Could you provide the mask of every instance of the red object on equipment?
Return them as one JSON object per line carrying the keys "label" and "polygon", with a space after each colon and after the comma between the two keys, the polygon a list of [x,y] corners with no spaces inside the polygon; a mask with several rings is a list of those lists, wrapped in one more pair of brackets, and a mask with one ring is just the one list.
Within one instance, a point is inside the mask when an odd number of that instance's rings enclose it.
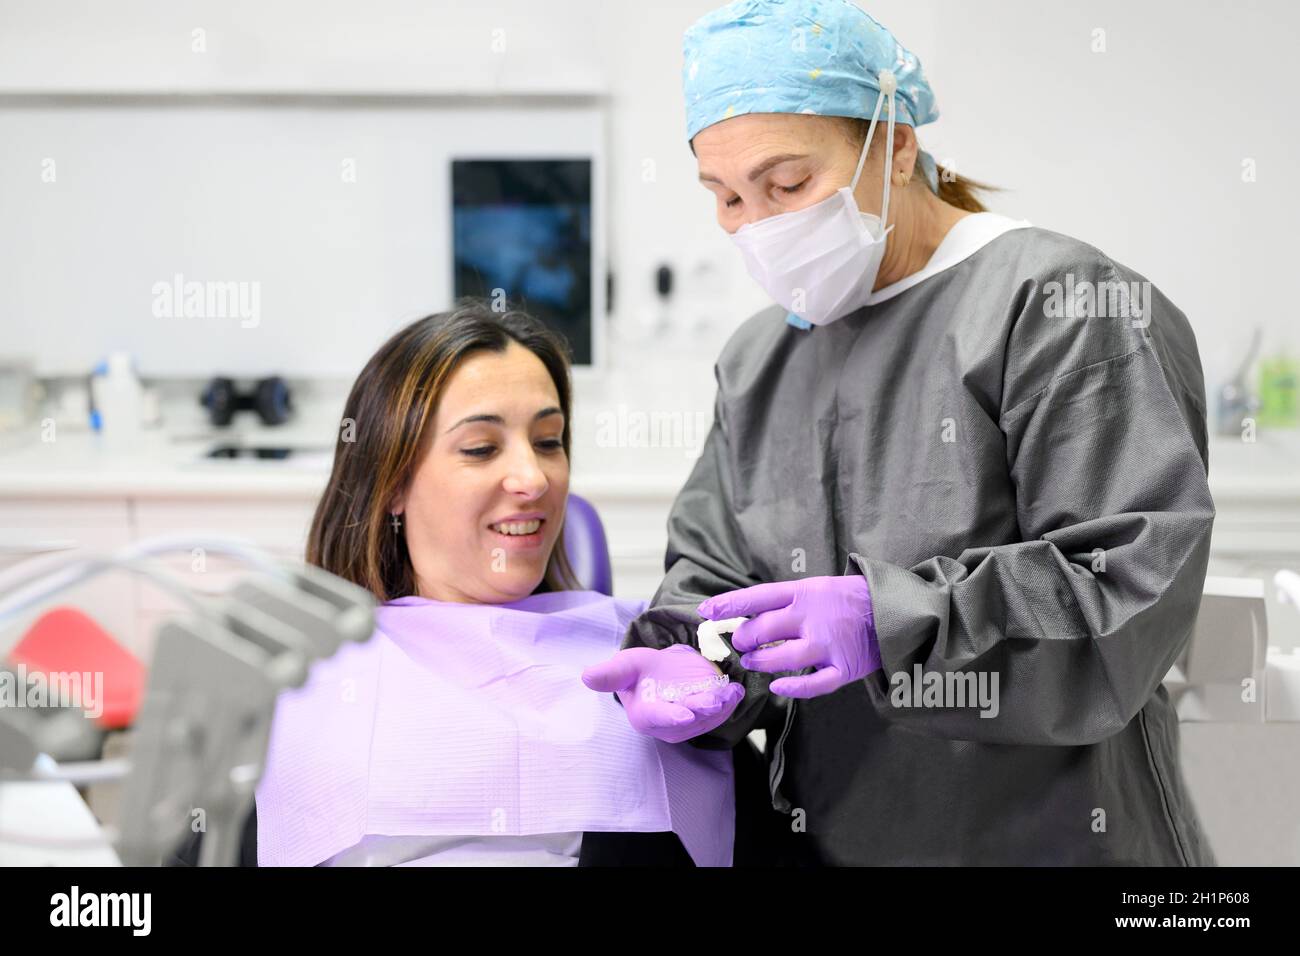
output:
{"label": "red object on equipment", "polygon": [[146,678],[145,666],[91,618],[75,608],[61,607],[48,612],[38,619],[10,653],[8,663],[11,668],[22,664],[28,673],[92,674],[91,685],[85,688],[83,678],[82,703],[98,710],[100,703],[92,697],[99,689],[93,675],[102,673],[102,712],[96,722],[106,729],[123,729],[131,724],[142,702]]}

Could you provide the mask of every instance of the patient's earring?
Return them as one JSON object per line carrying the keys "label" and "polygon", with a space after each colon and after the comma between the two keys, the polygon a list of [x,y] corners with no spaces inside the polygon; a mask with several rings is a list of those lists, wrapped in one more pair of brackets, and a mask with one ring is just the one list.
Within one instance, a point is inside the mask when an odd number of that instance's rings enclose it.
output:
{"label": "patient's earring", "polygon": [[901,186],[907,186],[910,180],[910,176],[900,169],[897,174],[896,179],[896,183]]}
{"label": "patient's earring", "polygon": [[390,521],[394,534],[396,534],[400,532],[402,524],[400,513],[390,513]]}

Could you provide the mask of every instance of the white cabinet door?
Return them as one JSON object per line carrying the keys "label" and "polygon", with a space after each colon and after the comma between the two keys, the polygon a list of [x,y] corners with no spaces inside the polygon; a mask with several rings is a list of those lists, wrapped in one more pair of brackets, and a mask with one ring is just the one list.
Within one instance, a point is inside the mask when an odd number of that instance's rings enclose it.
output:
{"label": "white cabinet door", "polygon": [[[221,594],[249,570],[244,562],[211,551],[201,545],[202,539],[213,536],[241,538],[279,558],[302,560],[305,554],[306,539],[316,502],[315,498],[143,498],[135,500],[134,519],[136,540],[141,541],[162,535],[192,537],[194,546],[159,559],[160,566],[181,585],[200,594]],[[136,592],[141,628],[146,634],[143,644],[151,650],[157,626],[171,615],[187,612],[174,596],[146,581],[137,581]]]}
{"label": "white cabinet door", "polygon": [[[16,575],[24,562],[60,554],[72,555],[109,552],[125,547],[131,540],[128,502],[123,499],[0,498],[0,572]],[[57,606],[72,605],[86,612],[125,646],[134,649],[138,642],[132,584],[124,572],[109,572],[76,587],[25,613],[0,629],[0,656],[10,648],[43,612]]]}

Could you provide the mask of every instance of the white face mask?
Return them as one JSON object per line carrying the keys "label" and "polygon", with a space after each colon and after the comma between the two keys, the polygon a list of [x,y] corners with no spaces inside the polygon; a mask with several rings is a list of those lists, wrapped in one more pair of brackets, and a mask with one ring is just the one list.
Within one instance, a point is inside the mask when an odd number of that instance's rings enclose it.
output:
{"label": "white face mask", "polygon": [[[816,325],[825,325],[864,306],[873,290],[886,247],[887,222],[895,121],[895,78],[889,70],[880,72],[880,93],[851,184],[812,206],[745,224],[732,235],[751,276],[781,305],[800,318]],[[886,95],[889,103],[881,218],[859,211],[854,195]]]}

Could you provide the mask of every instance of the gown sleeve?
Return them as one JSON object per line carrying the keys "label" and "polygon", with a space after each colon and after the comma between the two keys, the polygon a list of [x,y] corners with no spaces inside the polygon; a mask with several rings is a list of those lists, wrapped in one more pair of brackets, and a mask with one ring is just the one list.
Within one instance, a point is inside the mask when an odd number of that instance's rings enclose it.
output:
{"label": "gown sleeve", "polygon": [[[662,648],[678,642],[698,648],[696,630],[703,618],[695,611],[699,603],[714,595],[759,583],[750,572],[750,564],[740,531],[734,522],[733,489],[726,423],[720,394],[713,424],[692,474],[674,502],[668,521],[669,540],[665,561],[666,575],[649,607],[630,627],[622,646]],[[752,729],[767,729],[784,717],[785,702],[766,691],[774,676],[744,670],[735,651],[717,666],[735,682],[743,682],[747,692],[730,719],[711,732],[692,739],[691,744],[707,749],[728,749],[737,745]]]}
{"label": "gown sleeve", "polygon": [[[1044,299],[1036,294],[1026,302],[1008,340],[1000,417],[1021,542],[965,549],[958,557],[936,557],[908,568],[857,553],[850,559],[869,579],[883,668],[866,678],[871,701],[881,717],[926,735],[993,743],[1086,746],[1121,731],[1152,696],[1191,636],[1206,573],[1214,508],[1208,486],[1203,387],[1194,339],[1183,315],[1159,295],[1150,298],[1145,326],[1121,318],[1043,321]],[[988,688],[997,678],[996,708],[898,706],[919,664],[922,673],[986,675]],[[1115,277],[1114,265],[1105,260],[1088,279]]]}

